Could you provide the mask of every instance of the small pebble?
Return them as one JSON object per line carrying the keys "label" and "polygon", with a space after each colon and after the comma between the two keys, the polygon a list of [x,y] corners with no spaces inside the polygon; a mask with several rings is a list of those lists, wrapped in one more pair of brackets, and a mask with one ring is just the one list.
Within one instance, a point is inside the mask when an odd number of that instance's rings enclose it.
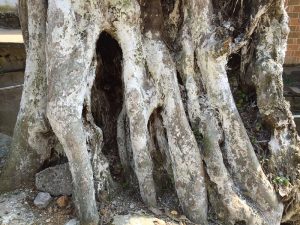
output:
{"label": "small pebble", "polygon": [[69,198],[66,196],[63,196],[59,197],[56,201],[56,202],[58,206],[58,207],[63,208],[64,208],[68,205],[69,201]]}
{"label": "small pebble", "polygon": [[72,219],[68,221],[65,225],[79,225],[79,221],[75,219]]}
{"label": "small pebble", "polygon": [[163,214],[161,210],[157,208],[151,207],[148,209],[157,216],[159,216]]}
{"label": "small pebble", "polygon": [[178,214],[178,212],[174,210],[172,210],[171,213],[172,215],[177,216]]}
{"label": "small pebble", "polygon": [[53,208],[51,207],[49,207],[48,210],[49,213],[52,213],[53,212]]}
{"label": "small pebble", "polygon": [[34,205],[41,209],[44,208],[46,208],[50,202],[52,198],[50,194],[46,192],[39,192],[35,199],[34,200]]}

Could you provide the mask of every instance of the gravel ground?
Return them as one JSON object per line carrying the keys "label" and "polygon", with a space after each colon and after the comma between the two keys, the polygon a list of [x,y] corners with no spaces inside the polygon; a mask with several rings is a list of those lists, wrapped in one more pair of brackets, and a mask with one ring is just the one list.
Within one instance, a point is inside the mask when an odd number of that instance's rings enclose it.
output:
{"label": "gravel ground", "polygon": [[[119,190],[117,194],[113,194],[110,198],[99,203],[99,212],[101,220],[101,224],[122,225],[188,225],[192,224],[181,214],[176,201],[176,197],[166,194],[159,198],[159,207],[156,209],[149,209],[142,203],[137,191],[129,190]],[[43,209],[40,209],[33,204],[34,199],[37,195],[38,191],[28,189],[24,190],[19,190],[0,195],[0,225],[64,225],[70,220],[76,218],[76,214],[71,195],[68,198],[68,203],[63,207],[59,207],[58,202],[58,197],[54,197],[47,207]]]}

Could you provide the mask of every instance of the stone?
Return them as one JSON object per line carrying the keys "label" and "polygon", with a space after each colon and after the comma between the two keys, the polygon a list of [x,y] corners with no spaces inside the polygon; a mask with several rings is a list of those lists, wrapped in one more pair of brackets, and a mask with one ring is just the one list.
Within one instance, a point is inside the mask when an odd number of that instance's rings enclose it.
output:
{"label": "stone", "polygon": [[35,184],[38,190],[42,191],[47,192],[54,196],[65,195],[71,195],[72,193],[72,179],[68,163],[63,164],[52,167],[50,167],[36,174]]}
{"label": "stone", "polygon": [[[154,217],[143,215],[133,215],[129,214],[127,215],[116,215],[113,220],[113,225],[153,225],[166,225],[166,222],[160,219]],[[175,225],[175,223],[167,223],[170,224]]]}
{"label": "stone", "polygon": [[68,196],[63,196],[59,197],[56,201],[56,205],[57,203],[58,207],[63,208],[67,206],[69,202],[69,200]]}
{"label": "stone", "polygon": [[37,206],[37,207],[43,209],[41,208],[46,208],[52,199],[51,195],[49,193],[45,192],[39,192],[35,199],[34,200],[34,205]]}
{"label": "stone", "polygon": [[76,219],[72,219],[70,220],[66,223],[64,224],[67,225],[79,225],[79,221]]}
{"label": "stone", "polygon": [[153,207],[149,207],[149,209],[154,215],[159,216],[163,214],[163,213],[160,209]]}
{"label": "stone", "polygon": [[176,210],[172,210],[170,213],[174,216],[178,216],[178,212]]}

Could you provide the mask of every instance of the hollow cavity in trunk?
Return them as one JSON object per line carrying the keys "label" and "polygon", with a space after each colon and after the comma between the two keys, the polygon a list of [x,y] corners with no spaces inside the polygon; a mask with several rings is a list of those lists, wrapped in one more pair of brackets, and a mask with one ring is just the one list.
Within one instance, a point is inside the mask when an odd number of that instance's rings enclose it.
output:
{"label": "hollow cavity in trunk", "polygon": [[122,51],[117,41],[110,36],[107,32],[102,32],[96,44],[97,64],[95,80],[93,85],[91,94],[92,104],[92,113],[96,125],[102,129],[104,137],[103,147],[102,151],[109,161],[112,177],[117,179],[121,177],[122,173],[122,170],[118,153],[117,136],[117,120],[122,108],[123,102],[122,66]]}

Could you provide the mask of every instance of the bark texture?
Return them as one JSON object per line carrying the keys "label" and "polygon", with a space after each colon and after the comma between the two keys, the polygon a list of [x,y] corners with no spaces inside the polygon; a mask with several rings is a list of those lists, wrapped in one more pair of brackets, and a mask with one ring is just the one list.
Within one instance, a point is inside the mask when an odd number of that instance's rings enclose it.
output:
{"label": "bark texture", "polygon": [[[24,90],[10,157],[0,177],[0,191],[6,191],[20,186],[31,177],[49,160],[56,144],[61,144],[68,159],[74,187],[74,194],[81,224],[97,224],[99,220],[96,204],[103,192],[108,192],[113,188],[116,175],[123,174],[137,181],[142,199],[150,207],[156,207],[161,181],[170,177],[183,211],[190,220],[203,225],[216,223],[225,224],[273,225],[299,220],[299,139],[288,103],[284,100],[281,74],[289,28],[283,0],[216,1],[212,0],[108,0],[102,1],[20,0],[21,23],[25,37],[27,57]],[[267,163],[262,167],[259,154],[249,136],[239,112],[229,80],[229,60],[236,53],[240,60],[234,63],[239,69],[239,73],[234,75],[239,80],[238,88],[252,90],[256,97],[257,108],[271,134],[267,151]],[[119,161],[122,172],[117,170]],[[288,182],[281,182],[284,177]]]}

